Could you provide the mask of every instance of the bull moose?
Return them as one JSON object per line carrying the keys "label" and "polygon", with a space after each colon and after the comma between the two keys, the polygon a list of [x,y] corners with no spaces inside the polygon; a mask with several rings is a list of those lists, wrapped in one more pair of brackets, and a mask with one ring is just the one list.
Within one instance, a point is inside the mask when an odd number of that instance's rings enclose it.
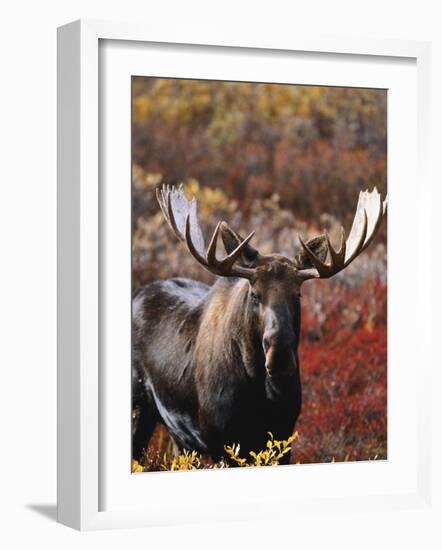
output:
{"label": "bull moose", "polygon": [[[377,189],[360,192],[353,224],[347,240],[342,226],[339,249],[334,248],[326,233],[306,242],[300,237],[300,252],[292,258],[279,254],[262,255],[250,244],[254,231],[244,238],[223,221],[217,224],[207,249],[198,220],[196,198],[188,202],[182,187],[164,186],[157,190],[157,198],[165,219],[176,236],[203,267],[218,277],[212,287],[197,281],[181,278],[153,282],[139,289],[133,297],[133,458],[140,459],[157,423],[164,423],[179,449],[191,449],[209,455],[216,461],[223,457],[225,444],[239,443],[243,452],[262,448],[270,431],[278,439],[287,439],[293,432],[301,407],[301,390],[300,369],[297,350],[300,338],[301,316],[301,286],[306,280],[331,277],[346,268],[371,242],[379,227],[387,207]],[[227,254],[220,260],[216,250],[220,235]]]}

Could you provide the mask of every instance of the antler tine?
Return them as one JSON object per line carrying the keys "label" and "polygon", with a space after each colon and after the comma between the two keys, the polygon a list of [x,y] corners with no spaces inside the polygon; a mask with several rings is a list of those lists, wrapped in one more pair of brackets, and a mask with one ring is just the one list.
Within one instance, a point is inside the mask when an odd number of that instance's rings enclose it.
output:
{"label": "antler tine", "polygon": [[328,248],[330,254],[331,260],[331,264],[336,268],[342,269],[344,265],[345,260],[346,248],[346,237],[344,229],[342,225],[340,229],[341,231],[341,236],[339,249],[337,251],[332,245],[328,234],[326,231],[326,237]]}
{"label": "antler tine", "polygon": [[365,242],[361,250],[361,252],[366,249],[373,239],[381,223],[387,208],[387,196],[382,202],[380,194],[377,189],[377,187],[374,187],[373,192],[378,200],[378,205],[374,204],[373,208],[374,212],[374,220],[372,229],[367,229],[368,234],[366,238]]}
{"label": "antler tine", "polygon": [[[358,227],[353,231],[353,226],[347,241],[347,245],[352,242],[352,235],[356,242],[353,249],[347,257],[347,253],[350,248],[351,251],[351,246],[347,246],[346,257],[343,268],[344,267],[348,266],[360,253],[363,249],[366,237],[367,236],[368,220],[367,214],[365,208],[361,208],[363,218],[362,225],[362,229],[358,237],[357,233]],[[356,221],[356,215],[355,218]]]}
{"label": "antler tine", "polygon": [[325,235],[330,263],[323,262],[299,236],[301,245],[314,267],[305,269],[300,271],[300,275],[303,279],[316,278],[327,278],[338,273],[350,264],[370,243],[373,239],[380,225],[387,206],[387,198],[383,202],[376,186],[370,193],[368,190],[360,192],[355,215],[350,233],[347,239],[345,237],[345,232],[343,227],[341,227],[341,243],[338,251],[333,247],[327,233]]}
{"label": "antler tine", "polygon": [[321,260],[310,248],[304,241],[300,235],[298,237],[302,247],[306,253],[314,267],[315,267],[320,277],[326,277],[329,271],[331,266],[330,266]]}
{"label": "antler tine", "polygon": [[172,195],[169,189],[167,191],[167,206],[168,220],[174,232],[178,237],[180,240],[184,240],[182,238],[182,234],[178,229],[172,205]]}
{"label": "antler tine", "polygon": [[221,223],[222,222],[218,222],[214,231],[211,239],[208,246],[207,253],[207,262],[209,266],[212,265],[216,265],[218,261],[217,262],[216,253],[218,237]]}
{"label": "antler tine", "polygon": [[244,248],[254,235],[256,231],[252,231],[235,249],[220,262],[223,266],[231,272],[233,276],[245,277],[246,278],[251,278],[255,272],[254,269],[246,268],[242,266],[234,266],[234,264],[241,254]]}
{"label": "antler tine", "polygon": [[189,212],[186,216],[185,227],[185,242],[189,251],[195,259],[205,267],[208,268],[208,264],[206,260],[196,249],[194,245],[191,237],[190,228],[190,215]]}
{"label": "antler tine", "polygon": [[251,276],[255,270],[244,268],[239,269],[232,266],[239,257],[243,249],[254,235],[254,231],[249,234],[235,249],[222,260],[218,260],[216,256],[217,245],[220,227],[222,222],[218,222],[209,244],[206,257],[208,267],[220,274],[245,277],[246,275]]}
{"label": "antler tine", "polygon": [[183,234],[179,230],[177,224],[175,220],[174,214],[171,202],[172,192],[176,190],[173,188],[171,189],[169,185],[165,185],[161,188],[156,188],[156,196],[162,212],[164,217],[168,224],[175,234],[180,241],[184,241]]}

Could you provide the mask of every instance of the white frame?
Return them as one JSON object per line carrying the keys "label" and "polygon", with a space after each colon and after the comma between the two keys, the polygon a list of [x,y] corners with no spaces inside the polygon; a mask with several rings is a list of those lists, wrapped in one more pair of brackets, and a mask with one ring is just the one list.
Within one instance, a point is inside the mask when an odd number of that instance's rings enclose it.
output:
{"label": "white frame", "polygon": [[[227,41],[221,37],[205,38],[202,31],[197,39],[190,40],[185,31],[170,38],[152,29],[133,24],[78,21],[59,28],[58,130],[59,232],[58,255],[58,320],[58,521],[78,529],[90,529],[168,524],[168,517],[148,516],[145,510],[99,511],[99,332],[99,187],[99,137],[98,118],[99,108],[98,79],[99,39],[227,46],[239,48],[263,48],[323,53],[369,55],[414,58],[417,63],[418,85],[418,171],[423,205],[431,205],[431,190],[427,168],[428,163],[430,107],[429,88],[430,64],[430,43],[375,40],[336,37],[316,39],[282,37],[276,42],[268,45],[262,37],[246,42],[241,36]],[[418,485],[416,493],[405,496],[392,494],[388,497],[366,497],[357,502],[359,509],[368,510],[381,507],[426,505],[431,498],[430,403],[430,363],[421,366],[418,381]],[[422,269],[418,275],[425,284],[419,285],[421,306],[429,323],[430,315],[430,269]],[[330,507],[330,500],[316,499],[305,503],[305,510],[324,510]],[[430,235],[430,212],[421,207],[419,230]],[[423,266],[430,266],[430,243],[426,240],[420,252]],[[338,504],[341,510],[355,509],[355,499],[345,498]],[[242,517],[262,517],[258,510]],[[431,327],[429,327],[426,345],[430,346]]]}
{"label": "white frame", "polygon": [[[415,385],[415,366],[421,362],[419,345],[403,346],[404,341],[417,341],[419,312],[416,296],[408,290],[417,287],[415,274],[409,270],[408,249],[418,249],[417,235],[412,233],[403,238],[404,224],[415,216],[416,195],[417,129],[416,63],[410,58],[396,59],[374,56],[315,54],[293,51],[284,53],[262,50],[175,45],[171,44],[105,40],[100,43],[99,71],[100,75],[100,235],[101,274],[100,281],[100,354],[102,367],[100,379],[100,510],[151,508],[149,518],[166,514],[171,522],[185,519],[181,501],[192,515],[201,502],[212,502],[216,493],[217,518],[238,517],[237,511],[253,501],[255,507],[269,507],[270,500],[275,498],[275,487],[292,488],[290,508],[293,514],[304,509],[305,499],[415,492],[416,487],[417,460]],[[130,360],[131,352],[131,273],[129,255],[131,244],[131,109],[131,83],[133,75],[175,78],[203,78],[236,81],[240,80],[330,86],[371,87],[388,90],[388,144],[389,242],[388,299],[388,460],[334,465],[321,464],[274,468],[188,473],[176,475],[153,474],[131,475],[129,467],[131,450],[129,445],[131,396]],[[403,298],[407,294],[407,317],[417,321],[404,323]],[[207,512],[216,515],[212,506],[199,513],[200,518]],[[235,506],[232,508],[232,487],[235,487]]]}

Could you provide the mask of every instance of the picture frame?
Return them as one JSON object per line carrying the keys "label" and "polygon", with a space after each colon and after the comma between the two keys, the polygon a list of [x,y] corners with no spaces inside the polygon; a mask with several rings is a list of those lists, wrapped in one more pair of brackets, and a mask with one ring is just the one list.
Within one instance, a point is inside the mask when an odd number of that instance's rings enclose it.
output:
{"label": "picture frame", "polygon": [[[112,264],[106,258],[109,209],[124,208],[116,196],[109,200],[103,181],[110,170],[100,161],[107,128],[102,128],[107,106],[113,98],[100,96],[101,88],[110,83],[103,71],[114,63],[127,73],[128,53],[135,59],[131,48],[153,45],[155,51],[140,54],[140,59],[156,57],[162,63],[161,47],[172,61],[178,52],[191,56],[197,48],[203,73],[207,75],[217,51],[233,60],[245,56],[287,61],[294,52],[307,57],[309,64],[316,58],[325,66],[333,61],[360,64],[364,73],[371,59],[386,64],[385,74],[400,61],[408,65],[417,84],[416,103],[417,122],[416,133],[408,144],[415,158],[419,183],[416,187],[418,210],[416,236],[428,234],[432,191],[428,175],[429,125],[431,110],[429,91],[431,48],[430,43],[341,37],[281,37],[277,42],[267,43],[265,38],[247,39],[232,37],[187,36],[185,30],[172,36],[142,25],[96,21],[76,21],[58,29],[58,432],[58,522],[83,530],[290,516],[295,509],[297,514],[333,511],[411,508],[428,506],[431,500],[430,374],[431,370],[431,253],[429,241],[418,247],[420,269],[412,275],[421,282],[410,306],[419,316],[408,329],[416,330],[419,336],[411,345],[404,393],[416,399],[416,407],[411,410],[412,458],[405,465],[395,488],[354,491],[355,483],[367,473],[363,466],[378,468],[376,475],[391,476],[403,466],[392,458],[389,471],[381,464],[337,464],[330,467],[306,466],[297,481],[304,492],[300,497],[287,495],[283,487],[294,482],[292,467],[271,468],[264,472],[189,472],[165,475],[144,474],[144,495],[148,490],[157,497],[154,504],[130,497],[132,489],[112,489],[114,496],[109,500],[103,488],[124,465],[124,456],[105,461],[119,453],[106,442],[104,425],[109,421],[108,394],[116,388],[103,384],[106,355],[103,346],[103,331],[109,299],[109,282],[103,283],[115,258],[124,266],[125,242],[117,243]],[[405,215],[413,205],[413,197],[402,197],[393,186],[389,206],[394,227],[403,226]],[[394,166],[400,155],[401,144],[389,142],[389,162]],[[393,241],[392,262],[400,263],[399,253],[404,247],[398,234]],[[234,508],[227,506],[233,486],[243,488]],[[419,353],[422,358],[419,377],[415,379],[410,363]],[[181,506],[184,496],[192,497],[192,492],[211,501],[194,499],[191,506]],[[113,134],[128,139],[127,126],[117,123]],[[141,485],[136,475],[127,481],[128,468],[122,483]],[[406,282],[395,278],[397,299]],[[399,398],[392,420],[405,405]],[[130,314],[123,302],[119,310],[123,317]],[[343,83],[352,79],[343,66]],[[391,338],[398,340],[400,330],[394,328]],[[173,503],[162,496],[178,495]],[[121,47],[114,55],[111,50],[114,43]],[[399,304],[392,295],[392,311]],[[120,143],[115,142],[113,151],[118,154]],[[266,502],[283,504],[268,508]],[[403,176],[415,182],[413,174]],[[123,162],[121,175],[128,166]],[[339,491],[344,479],[345,491]],[[129,433],[125,442],[130,447]],[[213,67],[213,75],[221,68]],[[288,70],[281,65],[281,74]],[[246,71],[244,63],[238,70]]]}

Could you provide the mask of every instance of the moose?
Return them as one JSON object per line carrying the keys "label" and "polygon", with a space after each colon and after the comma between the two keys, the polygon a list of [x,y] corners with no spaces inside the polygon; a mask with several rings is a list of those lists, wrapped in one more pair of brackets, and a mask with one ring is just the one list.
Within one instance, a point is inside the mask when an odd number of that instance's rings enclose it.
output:
{"label": "moose", "polygon": [[[342,226],[339,249],[333,246],[327,232],[306,242],[300,235],[300,252],[292,258],[276,253],[264,256],[250,244],[254,231],[244,238],[223,221],[217,224],[207,248],[198,219],[196,199],[187,200],[183,187],[164,186],[157,189],[157,197],[163,216],[178,239],[200,265],[218,277],[212,287],[184,277],[152,282],[138,290],[133,297],[133,448],[133,458],[139,461],[158,421],[165,425],[178,448],[199,451],[217,461],[225,456],[225,444],[240,444],[242,452],[263,448],[269,431],[278,439],[286,439],[292,434],[301,409],[302,396],[298,348],[301,324],[301,286],[306,280],[331,277],[346,268],[372,242],[386,211],[387,203],[376,189],[360,192],[355,215],[348,239]],[[216,249],[220,235],[225,251],[221,260]]]}

